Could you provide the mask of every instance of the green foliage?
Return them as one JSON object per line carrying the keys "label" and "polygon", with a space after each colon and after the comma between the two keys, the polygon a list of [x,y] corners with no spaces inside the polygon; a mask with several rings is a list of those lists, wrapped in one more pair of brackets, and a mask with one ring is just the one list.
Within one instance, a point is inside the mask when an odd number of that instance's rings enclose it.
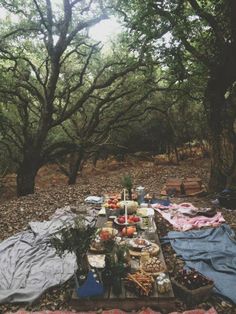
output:
{"label": "green foliage", "polygon": [[76,256],[77,262],[79,269],[83,261],[84,256],[89,248],[90,244],[92,240],[95,236],[96,229],[94,224],[88,224],[83,216],[79,216],[74,220],[74,224],[66,227],[56,234],[56,236],[52,237],[50,241],[53,247],[54,246],[58,254],[62,255],[66,252],[73,252]]}
{"label": "green foliage", "polygon": [[[176,82],[170,87],[171,97],[179,94],[183,100],[183,93],[187,98],[185,102],[189,106],[195,104],[196,111],[200,109],[201,114],[202,108],[198,105],[202,101],[205,111],[202,118],[206,121],[208,139],[211,145],[212,157],[212,162],[210,184],[212,190],[222,189],[227,176],[230,180],[236,163],[234,123],[236,116],[227,104],[228,92],[232,95],[236,79],[235,47],[236,37],[235,27],[236,13],[236,3],[232,0],[228,1],[218,0],[156,1],[151,0],[145,1],[138,0],[130,1],[121,0],[119,10],[130,30],[130,47],[135,51],[148,57],[150,53],[165,67],[167,74]],[[172,132],[180,122],[184,122],[182,118],[178,118],[177,114],[172,110],[171,117],[168,112],[168,119],[172,126]],[[184,134],[178,131],[174,135],[174,145],[178,144],[180,137],[185,138]],[[227,156],[233,156],[230,161],[225,156],[225,142],[231,143],[227,147]],[[193,133],[189,123],[184,123],[187,132]],[[197,119],[194,125],[198,124],[200,115],[196,114]],[[225,168],[232,169],[225,175]],[[146,47],[142,50],[144,41]],[[179,103],[178,107],[181,108],[181,100]],[[194,127],[194,132],[198,128]],[[235,107],[235,100],[233,106]]]}
{"label": "green foliage", "polygon": [[[0,131],[3,136],[0,140],[6,148],[9,155],[17,164],[18,180],[23,188],[18,183],[18,194],[23,195],[34,192],[34,178],[39,168],[44,164],[71,153],[77,152],[83,146],[91,148],[107,141],[110,132],[115,123],[121,122],[125,115],[129,120],[133,109],[144,101],[152,93],[155,84],[145,77],[143,70],[146,66],[138,56],[126,49],[118,49],[105,56],[101,55],[101,45],[93,41],[88,35],[87,29],[106,18],[110,8],[106,7],[108,1],[67,1],[65,6],[62,0],[57,2],[41,0],[37,1],[15,1],[11,3],[5,1],[1,2],[0,6],[6,13],[6,18],[0,36],[0,101],[4,108],[4,115],[7,121],[2,126]],[[28,177],[25,171],[31,171],[32,183],[26,182]],[[141,93],[146,90],[145,96]],[[73,130],[74,120],[76,125]]]}
{"label": "green foliage", "polygon": [[121,183],[123,188],[127,189],[128,191],[132,189],[133,187],[133,182],[132,178],[130,174],[125,174],[121,179]]}
{"label": "green foliage", "polygon": [[104,285],[111,286],[115,295],[119,295],[122,291],[122,284],[121,279],[124,278],[127,273],[129,269],[130,263],[130,259],[129,250],[128,246],[115,244],[110,252],[106,254],[105,261],[105,268],[102,273],[103,281]]}

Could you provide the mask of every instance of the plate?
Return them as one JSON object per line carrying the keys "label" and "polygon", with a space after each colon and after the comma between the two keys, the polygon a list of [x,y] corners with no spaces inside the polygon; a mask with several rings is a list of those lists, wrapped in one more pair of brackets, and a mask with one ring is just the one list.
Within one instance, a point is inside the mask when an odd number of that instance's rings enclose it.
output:
{"label": "plate", "polygon": [[143,207],[137,209],[137,214],[141,216],[142,217],[146,217],[153,216],[155,213],[153,209],[154,208],[148,208],[144,207],[142,208]]}
{"label": "plate", "polygon": [[99,253],[103,253],[105,250],[105,249],[101,242],[95,242],[91,244],[89,250],[89,251],[97,254]]}
{"label": "plate", "polygon": [[144,253],[142,252],[148,252],[151,256],[155,256],[160,252],[160,248],[157,244],[153,243],[151,243],[151,246],[149,246],[143,249],[138,251],[139,250],[129,249],[129,251],[131,256],[138,257],[142,257],[140,256]]}
{"label": "plate", "polygon": [[114,228],[110,227],[103,227],[99,229],[98,230],[98,234],[99,236],[102,232],[106,232],[104,233],[108,232],[108,233],[112,238],[116,236],[118,234],[118,230]]}
{"label": "plate", "polygon": [[163,271],[157,272],[148,272],[143,269],[141,265],[140,270],[141,271],[145,273],[155,277],[161,274],[162,273],[167,271],[165,268]]}
{"label": "plate", "polygon": [[[127,222],[127,225],[136,225],[141,223],[142,222],[142,218],[137,216],[140,220],[137,222]],[[124,223],[120,223],[118,220],[119,217],[116,217],[114,220],[114,222],[118,225],[122,226],[126,226],[126,224]]]}
{"label": "plate", "polygon": [[129,241],[129,244],[132,248],[137,250],[141,250],[148,247],[149,246],[151,246],[151,242],[145,239],[141,238],[134,238]]}
{"label": "plate", "polygon": [[[144,272],[153,276],[155,276],[159,275],[159,274],[167,271],[165,264],[161,260],[156,257],[152,257],[147,261],[143,263],[140,260],[140,270],[144,271]],[[145,264],[149,264],[152,265],[152,263],[156,263],[154,262],[158,263],[158,266],[153,266],[155,268],[149,270],[145,268]],[[149,266],[150,267],[152,268],[152,266]],[[159,268],[158,270],[156,269]]]}
{"label": "plate", "polygon": [[[114,220],[114,221],[117,225],[124,226],[126,225],[125,223],[120,223],[118,222],[118,218],[117,216]],[[128,222],[127,225],[129,225],[130,225]]]}
{"label": "plate", "polygon": [[105,266],[105,254],[100,254],[92,255],[94,254],[89,254],[87,255],[88,261],[91,267],[96,268],[104,268]]}

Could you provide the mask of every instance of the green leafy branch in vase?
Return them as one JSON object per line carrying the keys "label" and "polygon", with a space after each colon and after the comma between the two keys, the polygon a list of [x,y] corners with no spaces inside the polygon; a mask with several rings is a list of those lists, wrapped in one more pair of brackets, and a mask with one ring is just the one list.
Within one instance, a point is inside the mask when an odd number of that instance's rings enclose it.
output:
{"label": "green leafy branch in vase", "polygon": [[76,259],[78,268],[78,273],[86,271],[87,265],[86,254],[90,246],[91,241],[94,239],[96,230],[95,224],[94,222],[90,223],[87,222],[85,217],[79,215],[74,221],[72,225],[67,226],[60,231],[53,237],[52,237],[50,241],[53,247],[55,247],[57,253],[61,256],[67,252],[73,253],[76,255]]}
{"label": "green leafy branch in vase", "polygon": [[127,189],[128,193],[129,199],[132,200],[132,194],[133,182],[132,178],[130,174],[128,174],[124,175],[121,179],[121,183],[123,188],[126,189]]}

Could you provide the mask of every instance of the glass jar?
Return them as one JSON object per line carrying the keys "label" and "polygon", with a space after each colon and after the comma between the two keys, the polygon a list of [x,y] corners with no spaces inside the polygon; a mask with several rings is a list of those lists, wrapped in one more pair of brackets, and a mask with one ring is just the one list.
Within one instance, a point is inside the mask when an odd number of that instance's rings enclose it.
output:
{"label": "glass jar", "polygon": [[155,232],[155,228],[154,215],[150,215],[149,217],[148,215],[148,232],[151,232],[149,233],[154,232]]}
{"label": "glass jar", "polygon": [[140,263],[143,264],[149,260],[150,258],[150,253],[148,252],[141,252]]}
{"label": "glass jar", "polygon": [[136,188],[137,198],[138,204],[141,205],[139,204],[144,203],[145,189],[144,187],[140,186]]}

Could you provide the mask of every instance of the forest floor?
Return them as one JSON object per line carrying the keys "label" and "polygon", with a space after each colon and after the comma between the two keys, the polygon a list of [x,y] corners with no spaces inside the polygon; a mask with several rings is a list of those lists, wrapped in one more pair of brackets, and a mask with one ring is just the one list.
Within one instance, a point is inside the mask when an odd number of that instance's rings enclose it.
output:
{"label": "forest floor", "polygon": [[[25,197],[15,198],[15,175],[10,175],[6,177],[4,187],[1,193],[0,202],[0,216],[1,226],[0,241],[5,239],[14,234],[27,228],[29,221],[39,221],[48,220],[50,216],[54,213],[56,209],[68,205],[77,210],[88,195],[101,195],[105,193],[113,193],[120,192],[121,186],[120,182],[123,175],[129,173],[133,177],[134,186],[140,185],[145,186],[148,192],[157,196],[168,178],[175,177],[181,178],[198,176],[202,179],[203,183],[207,184],[209,173],[210,164],[208,159],[191,159],[180,163],[179,165],[156,165],[152,162],[138,161],[125,163],[121,163],[113,161],[105,162],[99,162],[96,169],[88,165],[84,170],[83,175],[78,178],[78,183],[73,186],[68,186],[66,177],[60,173],[56,166],[52,165],[44,167],[40,170],[36,182],[36,193]],[[0,306],[0,313],[13,312],[21,308],[24,308],[30,311],[45,310],[74,310],[69,305],[68,306],[74,282],[75,281],[71,280],[62,286],[50,289],[38,300],[33,305],[27,306],[6,304]],[[197,307],[207,309],[213,305],[219,314],[236,314],[236,306],[227,301],[217,296],[213,296],[206,302],[198,305]],[[165,245],[163,249],[169,271],[171,275],[175,267],[182,267],[184,263],[181,259],[177,259],[170,245]],[[180,203],[188,201],[199,207],[210,207],[214,195],[207,195],[203,197],[185,198],[173,198],[173,202]],[[157,216],[158,231],[160,236],[165,235],[169,230],[173,230],[169,224],[158,215]],[[222,209],[222,212],[226,221],[232,228],[236,230],[235,218],[236,212]],[[181,300],[177,300],[175,309],[181,311],[188,308]]]}

